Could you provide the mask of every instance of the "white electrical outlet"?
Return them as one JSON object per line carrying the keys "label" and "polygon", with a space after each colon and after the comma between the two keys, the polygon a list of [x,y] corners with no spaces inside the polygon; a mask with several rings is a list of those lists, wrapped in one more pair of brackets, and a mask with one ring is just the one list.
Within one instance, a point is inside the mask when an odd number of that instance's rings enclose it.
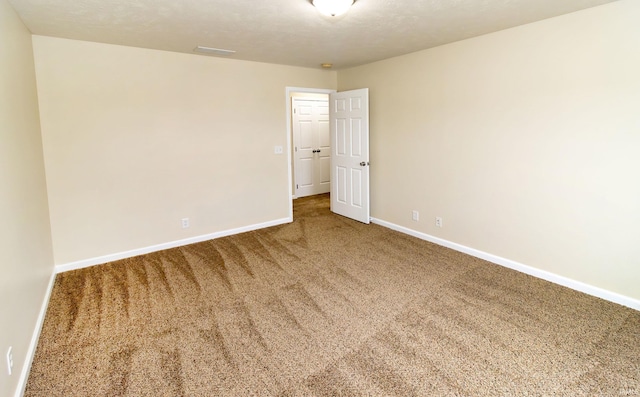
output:
{"label": "white electrical outlet", "polygon": [[442,227],[443,225],[443,221],[441,217],[436,217],[435,220],[435,225],[438,227]]}
{"label": "white electrical outlet", "polygon": [[419,221],[419,212],[415,210],[413,210],[412,213],[412,220],[415,221]]}
{"label": "white electrical outlet", "polygon": [[283,147],[281,146],[274,146],[274,154],[283,154]]}
{"label": "white electrical outlet", "polygon": [[190,225],[189,218],[185,218],[181,219],[181,224],[183,229],[188,228],[189,228]]}
{"label": "white electrical outlet", "polygon": [[14,364],[13,360],[12,347],[10,346],[7,352],[6,358],[7,362],[7,364],[8,374],[11,375],[12,374],[13,364]]}

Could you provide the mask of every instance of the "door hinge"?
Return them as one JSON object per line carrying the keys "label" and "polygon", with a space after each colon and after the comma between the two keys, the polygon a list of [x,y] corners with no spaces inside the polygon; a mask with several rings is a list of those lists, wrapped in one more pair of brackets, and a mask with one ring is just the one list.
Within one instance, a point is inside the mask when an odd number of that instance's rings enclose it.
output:
{"label": "door hinge", "polygon": [[295,146],[295,152],[299,151],[298,150],[297,146],[296,148]]}
{"label": "door hinge", "polygon": [[297,111],[297,108],[294,108],[293,111],[295,115]]}
{"label": "door hinge", "polygon": [[296,185],[296,189],[299,189],[299,185],[297,183]]}

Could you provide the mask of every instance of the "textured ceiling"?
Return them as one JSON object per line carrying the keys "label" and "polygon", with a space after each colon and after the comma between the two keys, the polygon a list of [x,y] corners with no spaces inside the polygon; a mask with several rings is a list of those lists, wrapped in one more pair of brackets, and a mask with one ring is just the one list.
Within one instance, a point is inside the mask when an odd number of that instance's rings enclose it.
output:
{"label": "textured ceiling", "polygon": [[611,2],[616,0],[357,0],[349,12],[338,18],[324,17],[306,0],[14,0],[9,0],[33,34],[189,53],[198,45],[236,50],[231,58],[318,68],[322,62],[333,63],[336,69],[368,63],[552,17]]}

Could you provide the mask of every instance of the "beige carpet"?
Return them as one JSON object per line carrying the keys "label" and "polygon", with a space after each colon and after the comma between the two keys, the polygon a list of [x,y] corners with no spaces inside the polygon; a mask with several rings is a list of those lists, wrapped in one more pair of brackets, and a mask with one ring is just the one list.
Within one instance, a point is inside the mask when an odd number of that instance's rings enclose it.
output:
{"label": "beige carpet", "polygon": [[364,225],[330,213],[327,195],[295,200],[295,223],[164,251],[58,275],[27,387],[26,396],[544,396],[617,396],[640,395],[640,313],[374,225]]}

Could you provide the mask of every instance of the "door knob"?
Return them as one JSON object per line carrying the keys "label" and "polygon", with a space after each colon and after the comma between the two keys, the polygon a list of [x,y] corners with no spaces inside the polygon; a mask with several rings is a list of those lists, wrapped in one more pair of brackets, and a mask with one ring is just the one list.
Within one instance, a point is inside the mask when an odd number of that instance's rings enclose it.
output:
{"label": "door knob", "polygon": [[360,166],[366,166],[366,162],[362,162],[361,161]]}

